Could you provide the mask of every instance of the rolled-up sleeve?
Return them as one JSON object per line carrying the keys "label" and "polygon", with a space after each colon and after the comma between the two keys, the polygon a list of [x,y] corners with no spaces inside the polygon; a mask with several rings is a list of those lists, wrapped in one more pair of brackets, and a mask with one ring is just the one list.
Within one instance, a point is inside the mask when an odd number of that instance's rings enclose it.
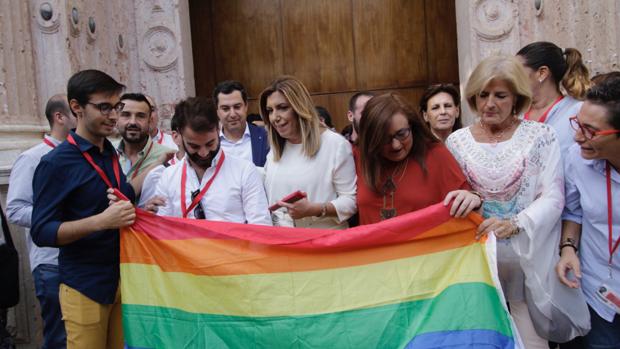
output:
{"label": "rolled-up sleeve", "polygon": [[58,230],[62,222],[62,203],[69,191],[68,185],[69,181],[64,178],[62,169],[57,168],[52,162],[43,159],[35,171],[33,179],[33,201],[32,220],[31,235],[34,243],[38,246],[58,247],[56,243]]}
{"label": "rolled-up sleeve", "polygon": [[576,185],[573,177],[575,173],[574,169],[570,169],[573,162],[573,158],[570,151],[565,161],[565,206],[562,215],[562,220],[566,220],[574,222],[578,224],[582,224],[583,213],[580,200],[581,200],[580,193]]}

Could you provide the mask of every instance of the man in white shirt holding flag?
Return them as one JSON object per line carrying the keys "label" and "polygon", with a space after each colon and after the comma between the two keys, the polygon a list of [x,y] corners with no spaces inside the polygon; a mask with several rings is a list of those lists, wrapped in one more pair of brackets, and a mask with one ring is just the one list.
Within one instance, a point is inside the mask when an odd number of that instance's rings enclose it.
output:
{"label": "man in white shirt holding flag", "polygon": [[185,158],[178,164],[165,169],[156,187],[156,196],[145,205],[146,210],[156,211],[159,215],[253,224],[271,225],[271,218],[261,177],[252,162],[226,154],[220,147],[220,127],[216,109],[212,101],[203,97],[187,98],[175,107],[175,116],[182,145],[186,154]]}

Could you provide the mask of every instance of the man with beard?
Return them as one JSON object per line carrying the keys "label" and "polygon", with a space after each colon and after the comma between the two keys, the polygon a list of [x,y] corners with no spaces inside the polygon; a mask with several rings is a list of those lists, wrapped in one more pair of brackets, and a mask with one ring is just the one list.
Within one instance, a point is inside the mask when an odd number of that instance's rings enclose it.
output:
{"label": "man with beard", "polygon": [[160,215],[242,223],[272,225],[267,201],[261,177],[252,162],[225,153],[220,147],[220,130],[218,117],[213,101],[203,97],[187,98],[175,107],[175,117],[182,146],[186,154],[185,158],[179,163],[164,170],[156,187],[156,196],[146,203],[145,208]]}
{"label": "man with beard", "polygon": [[356,144],[359,130],[359,124],[362,114],[364,108],[369,99],[371,99],[374,95],[372,92],[363,91],[355,94],[350,98],[347,114],[347,118],[351,123],[353,127],[350,136],[349,141]]}
{"label": "man with beard", "polygon": [[117,127],[122,139],[117,148],[121,167],[128,179],[134,179],[152,165],[158,163],[162,163],[163,158],[165,158],[167,153],[172,153],[175,151],[153,141],[149,135],[149,125],[151,117],[151,106],[144,94],[136,93],[127,93],[121,96],[121,101],[124,105],[117,122]]}

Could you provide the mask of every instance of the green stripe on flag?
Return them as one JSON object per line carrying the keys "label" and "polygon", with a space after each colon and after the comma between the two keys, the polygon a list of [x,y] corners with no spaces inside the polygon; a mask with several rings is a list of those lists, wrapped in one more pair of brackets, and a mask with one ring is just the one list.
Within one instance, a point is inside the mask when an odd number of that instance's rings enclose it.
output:
{"label": "green stripe on flag", "polygon": [[464,283],[450,286],[435,298],[382,306],[373,308],[307,316],[249,317],[203,314],[198,314],[162,307],[123,304],[123,318],[126,344],[131,347],[148,348],[343,348],[374,348],[381,347],[398,348],[403,347],[414,337],[428,332],[480,329],[492,330],[509,337],[513,336],[508,317],[495,288],[483,283]]}

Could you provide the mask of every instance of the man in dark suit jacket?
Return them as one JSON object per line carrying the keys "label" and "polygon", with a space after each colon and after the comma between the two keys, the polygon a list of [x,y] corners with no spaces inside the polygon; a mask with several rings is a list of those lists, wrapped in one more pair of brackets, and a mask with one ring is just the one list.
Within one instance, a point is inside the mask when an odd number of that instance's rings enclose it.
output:
{"label": "man in dark suit jacket", "polygon": [[266,160],[266,156],[269,151],[269,144],[266,132],[264,128],[247,123],[247,93],[243,85],[236,81],[225,81],[218,84],[215,88],[213,94],[213,99],[217,109],[217,113],[221,124],[220,143],[226,154],[252,161],[257,167],[263,167]]}

